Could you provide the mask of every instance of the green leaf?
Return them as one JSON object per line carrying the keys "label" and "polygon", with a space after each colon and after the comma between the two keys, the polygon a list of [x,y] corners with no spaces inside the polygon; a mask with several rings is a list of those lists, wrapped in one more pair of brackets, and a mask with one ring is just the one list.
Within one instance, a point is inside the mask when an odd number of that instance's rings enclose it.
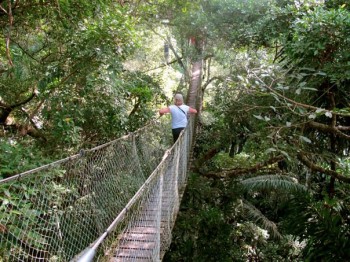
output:
{"label": "green leaf", "polygon": [[11,198],[11,194],[10,194],[9,190],[5,189],[7,190],[4,190],[4,194],[9,198]]}
{"label": "green leaf", "polygon": [[253,115],[254,117],[260,120],[264,120],[264,117],[263,117],[259,115]]}
{"label": "green leaf", "polygon": [[299,138],[303,141],[307,143],[312,143],[312,141],[308,138],[304,136],[299,136]]}
{"label": "green leaf", "polygon": [[268,154],[272,152],[276,152],[277,150],[274,148],[267,148],[269,149],[265,150],[265,154]]}

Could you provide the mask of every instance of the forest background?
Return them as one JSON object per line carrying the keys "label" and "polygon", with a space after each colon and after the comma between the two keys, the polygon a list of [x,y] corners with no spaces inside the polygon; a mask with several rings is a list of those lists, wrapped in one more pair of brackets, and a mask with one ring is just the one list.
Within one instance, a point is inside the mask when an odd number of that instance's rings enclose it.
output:
{"label": "forest background", "polygon": [[[197,108],[200,112],[191,175],[174,232],[172,245],[164,261],[346,261],[350,259],[349,151],[350,129],[350,4],[344,0],[196,0],[192,1],[164,0],[114,1],[102,0],[86,1],[46,0],[2,0],[0,4],[0,139],[0,178],[5,178],[113,139],[138,128],[157,116],[157,108],[170,103],[172,95],[176,90],[190,97],[192,65],[201,62],[201,83],[198,87]],[[1,206],[6,196],[0,191]]]}

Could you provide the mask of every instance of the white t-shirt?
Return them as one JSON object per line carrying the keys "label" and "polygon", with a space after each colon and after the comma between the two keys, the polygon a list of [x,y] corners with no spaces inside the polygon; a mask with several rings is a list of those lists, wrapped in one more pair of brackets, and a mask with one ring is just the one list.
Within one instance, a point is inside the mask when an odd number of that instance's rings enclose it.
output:
{"label": "white t-shirt", "polygon": [[[169,107],[172,117],[172,129],[179,128],[183,128],[187,126],[188,119],[187,121],[187,115],[189,111],[189,106],[185,105],[178,106],[174,105],[169,106]],[[181,110],[179,109],[180,107],[181,109]]]}

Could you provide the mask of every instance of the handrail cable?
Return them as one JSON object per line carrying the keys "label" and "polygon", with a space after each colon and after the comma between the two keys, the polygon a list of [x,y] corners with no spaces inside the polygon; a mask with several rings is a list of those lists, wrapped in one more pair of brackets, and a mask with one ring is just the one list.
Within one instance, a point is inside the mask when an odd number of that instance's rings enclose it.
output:
{"label": "handrail cable", "polygon": [[155,120],[134,132],[99,146],[85,150],[80,153],[22,173],[0,181],[0,228],[0,260],[9,261],[71,261],[92,261],[94,256],[109,258],[116,258],[120,261],[140,258],[151,261],[156,261],[162,258],[171,241],[171,233],[187,177],[188,151],[192,142],[193,120],[173,146],[167,119],[155,119]]}

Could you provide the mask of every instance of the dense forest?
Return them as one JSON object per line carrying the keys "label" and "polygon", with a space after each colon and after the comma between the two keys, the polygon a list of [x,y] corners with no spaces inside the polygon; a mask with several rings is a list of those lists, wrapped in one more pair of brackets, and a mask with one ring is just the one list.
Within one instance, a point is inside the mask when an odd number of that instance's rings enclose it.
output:
{"label": "dense forest", "polygon": [[[0,180],[111,140],[138,129],[157,116],[159,107],[172,103],[172,95],[176,92],[184,93],[188,101],[195,101],[198,112],[196,139],[188,184],[173,233],[171,246],[163,261],[350,261],[350,172],[350,5],[347,0],[140,0],[136,1],[108,0],[0,0]],[[0,192],[0,211],[6,209],[6,189]],[[193,82],[191,76],[200,73],[201,82]],[[0,234],[5,233],[0,222]]]}

